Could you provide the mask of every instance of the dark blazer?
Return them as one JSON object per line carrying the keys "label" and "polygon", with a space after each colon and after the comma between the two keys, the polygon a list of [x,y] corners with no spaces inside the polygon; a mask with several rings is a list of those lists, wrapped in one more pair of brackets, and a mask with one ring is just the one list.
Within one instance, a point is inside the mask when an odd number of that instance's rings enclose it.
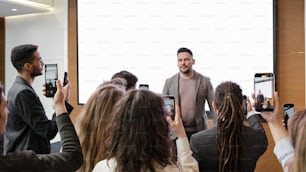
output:
{"label": "dark blazer", "polygon": [[[213,91],[213,87],[211,83],[210,78],[202,75],[194,70],[195,74],[194,78],[195,82],[195,93],[196,95],[194,101],[196,102],[195,117],[196,122],[197,126],[197,130],[199,131],[203,130],[207,128],[207,123],[205,120],[206,116],[205,109],[205,102],[207,101],[210,109],[212,112]],[[180,102],[179,87],[179,73],[176,74],[166,80],[163,89],[163,94],[167,95],[171,95],[175,96],[175,100],[179,102]]]}
{"label": "dark blazer", "polygon": [[33,151],[29,151],[9,153],[5,156],[0,156],[0,171],[3,172],[64,172],[69,172],[76,171],[80,167],[83,162],[83,158],[82,151],[79,140],[73,125],[68,114],[64,113],[57,117],[57,122],[62,144],[62,153],[46,154],[37,154]]}
{"label": "dark blazer", "polygon": [[[219,163],[219,152],[217,148],[217,144],[216,139],[217,131],[215,126],[206,130],[196,133],[191,136],[190,145],[191,149],[193,152],[193,156],[197,159],[199,164],[199,168],[201,172],[217,172]],[[243,133],[245,153],[244,162],[245,168],[245,172],[253,172],[256,166],[256,163],[260,156],[266,151],[268,143],[266,135],[263,127],[261,123],[261,118],[256,114],[248,118],[250,126],[243,126]]]}
{"label": "dark blazer", "polygon": [[[7,154],[9,152],[32,150],[37,153],[43,154],[46,153],[50,153],[50,140],[54,138],[58,131],[54,113],[51,121],[46,116],[44,108],[39,98],[34,90],[28,82],[21,77],[17,76],[14,83],[9,90],[7,95],[8,105],[9,114],[7,123],[6,132],[4,136],[4,154]],[[70,113],[73,109],[70,105],[66,104],[67,109]]]}

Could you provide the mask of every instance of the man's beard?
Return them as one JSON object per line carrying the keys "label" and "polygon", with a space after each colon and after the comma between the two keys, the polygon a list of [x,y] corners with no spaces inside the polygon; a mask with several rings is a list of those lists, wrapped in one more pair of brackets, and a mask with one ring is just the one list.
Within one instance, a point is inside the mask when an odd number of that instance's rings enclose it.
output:
{"label": "man's beard", "polygon": [[185,70],[180,69],[180,72],[184,74],[188,74],[192,71],[190,70],[192,69],[188,68]]}
{"label": "man's beard", "polygon": [[32,71],[31,73],[31,77],[34,78],[34,77],[42,75],[42,73],[39,69],[39,71]]}

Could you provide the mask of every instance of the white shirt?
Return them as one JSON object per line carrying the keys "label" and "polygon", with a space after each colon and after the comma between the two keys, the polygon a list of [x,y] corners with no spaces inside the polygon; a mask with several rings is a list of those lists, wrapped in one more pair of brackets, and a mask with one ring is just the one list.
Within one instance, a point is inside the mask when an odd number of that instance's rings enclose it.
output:
{"label": "white shirt", "polygon": [[[178,162],[177,166],[175,165],[169,165],[163,168],[157,166],[156,169],[160,169],[156,171],[165,172],[199,172],[198,163],[192,156],[192,151],[191,151],[187,137],[184,138],[180,138],[176,140],[178,158]],[[97,163],[94,168],[92,172],[113,172],[113,171],[116,166],[116,160],[112,158],[113,159],[107,160],[103,160]]]}
{"label": "white shirt", "polygon": [[280,140],[280,141],[276,143],[274,149],[274,153],[281,164],[283,168],[283,171],[286,172],[288,171],[288,167],[287,164],[290,159],[294,156],[294,149],[290,141],[289,137],[287,137]]}

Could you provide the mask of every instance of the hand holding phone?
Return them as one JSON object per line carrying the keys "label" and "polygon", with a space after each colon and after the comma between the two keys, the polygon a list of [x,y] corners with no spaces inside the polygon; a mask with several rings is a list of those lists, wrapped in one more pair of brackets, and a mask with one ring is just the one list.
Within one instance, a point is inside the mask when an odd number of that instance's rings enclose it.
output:
{"label": "hand holding phone", "polygon": [[54,97],[54,93],[55,94],[57,89],[56,84],[56,80],[58,80],[58,69],[57,64],[45,64],[45,79],[46,93],[46,97]]}
{"label": "hand holding phone", "polygon": [[68,74],[69,73],[65,72],[64,73],[63,86],[67,85],[68,81]]}
{"label": "hand holding phone", "polygon": [[170,116],[173,121],[175,117],[175,97],[171,95],[164,95],[164,105],[166,110]]}
{"label": "hand holding phone", "polygon": [[274,101],[273,96],[275,89],[275,79],[273,73],[256,73],[254,79],[254,83],[255,103],[255,109],[257,112],[268,111],[273,111],[274,109]]}
{"label": "hand holding phone", "polygon": [[286,129],[288,130],[288,125],[287,127],[288,121],[288,120],[294,113],[294,104],[290,103],[286,103],[288,104],[284,104],[283,107],[284,123]]}

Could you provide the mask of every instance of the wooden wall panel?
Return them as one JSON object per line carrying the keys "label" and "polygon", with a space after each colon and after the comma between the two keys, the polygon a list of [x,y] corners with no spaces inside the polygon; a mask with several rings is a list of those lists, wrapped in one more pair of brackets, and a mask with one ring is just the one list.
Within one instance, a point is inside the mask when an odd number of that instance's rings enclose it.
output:
{"label": "wooden wall panel", "polygon": [[69,0],[68,3],[68,54],[68,59],[69,63],[68,65],[69,79],[72,85],[71,98],[70,102],[74,108],[73,112],[71,115],[73,121],[75,121],[75,120],[77,116],[80,112],[82,108],[82,106],[78,104],[77,97],[78,99],[77,92],[77,42],[77,11],[76,6],[77,0]]}
{"label": "wooden wall panel", "polygon": [[280,104],[289,103],[295,103],[295,109],[298,110],[305,108],[305,56],[304,51],[305,47],[304,28],[304,0],[279,0],[278,3],[277,38],[277,85],[279,93],[280,99]]}

